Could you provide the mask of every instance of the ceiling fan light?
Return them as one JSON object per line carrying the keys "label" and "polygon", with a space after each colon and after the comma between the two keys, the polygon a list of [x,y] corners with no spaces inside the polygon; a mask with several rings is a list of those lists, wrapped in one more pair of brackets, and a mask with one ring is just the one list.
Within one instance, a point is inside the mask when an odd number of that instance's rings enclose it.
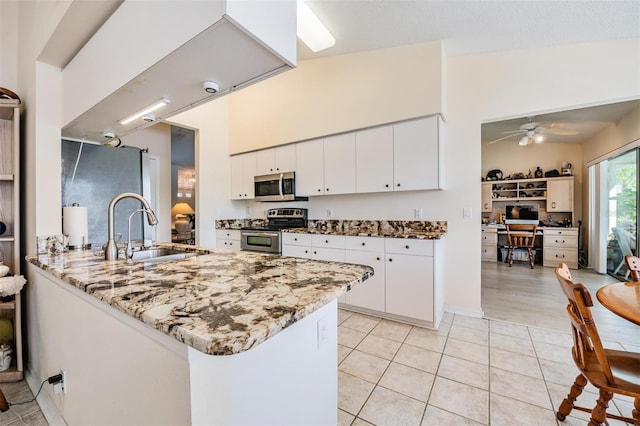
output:
{"label": "ceiling fan light", "polygon": [[527,136],[523,136],[519,142],[519,145],[524,146],[528,145],[529,143],[529,137]]}
{"label": "ceiling fan light", "polygon": [[542,135],[538,134],[539,135],[536,135],[535,139],[534,139],[536,143],[540,143],[544,141],[544,137]]}

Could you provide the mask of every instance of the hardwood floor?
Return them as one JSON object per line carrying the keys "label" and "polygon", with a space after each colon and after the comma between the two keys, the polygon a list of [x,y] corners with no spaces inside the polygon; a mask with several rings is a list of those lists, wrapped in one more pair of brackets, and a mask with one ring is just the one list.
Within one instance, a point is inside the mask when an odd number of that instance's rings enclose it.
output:
{"label": "hardwood floor", "polygon": [[[554,269],[536,265],[534,269],[530,269],[528,264],[514,264],[511,268],[504,263],[482,262],[482,296],[481,303],[486,318],[500,320],[530,326],[563,331],[569,331],[570,325],[566,310],[567,300],[560,288],[554,273]],[[618,281],[607,275],[600,275],[588,269],[571,270],[574,281],[584,283],[591,293],[594,302],[593,313],[599,332],[604,340],[625,342],[636,347],[630,350],[640,352],[640,334],[638,326],[614,314],[602,306],[596,298],[596,291],[603,285]]]}

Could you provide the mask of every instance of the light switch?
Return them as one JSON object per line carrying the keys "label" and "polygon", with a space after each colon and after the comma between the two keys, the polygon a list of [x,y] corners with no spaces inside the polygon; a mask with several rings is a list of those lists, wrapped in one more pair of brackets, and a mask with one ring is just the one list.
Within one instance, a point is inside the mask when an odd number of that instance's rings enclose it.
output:
{"label": "light switch", "polygon": [[327,318],[326,316],[321,318],[317,321],[317,333],[318,349],[319,349],[327,342],[328,338],[328,331]]}
{"label": "light switch", "polygon": [[463,208],[463,219],[472,219],[472,208]]}

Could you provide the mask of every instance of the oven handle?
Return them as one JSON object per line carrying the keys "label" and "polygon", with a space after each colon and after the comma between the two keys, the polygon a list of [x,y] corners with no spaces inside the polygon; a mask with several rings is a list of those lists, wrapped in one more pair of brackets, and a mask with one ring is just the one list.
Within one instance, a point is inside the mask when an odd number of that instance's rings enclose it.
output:
{"label": "oven handle", "polygon": [[283,198],[284,198],[283,193],[283,173],[280,174],[279,183],[279,189],[280,197]]}
{"label": "oven handle", "polygon": [[241,236],[263,236],[276,237],[280,236],[278,232],[272,232],[258,231],[254,232],[250,231],[241,231]]}

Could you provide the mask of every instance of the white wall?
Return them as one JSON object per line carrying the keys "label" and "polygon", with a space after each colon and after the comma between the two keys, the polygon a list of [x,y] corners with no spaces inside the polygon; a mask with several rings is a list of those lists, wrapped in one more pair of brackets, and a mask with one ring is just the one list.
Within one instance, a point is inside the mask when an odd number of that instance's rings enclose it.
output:
{"label": "white wall", "polygon": [[0,86],[16,92],[18,89],[17,60],[8,58],[17,58],[18,53],[18,28],[14,24],[18,19],[18,2],[10,2],[4,1],[0,3]]}
{"label": "white wall", "polygon": [[160,164],[159,183],[160,188],[156,214],[158,218],[157,233],[157,241],[171,241],[171,134],[170,126],[164,123],[159,123],[128,135],[122,138],[122,144],[137,147],[143,149],[148,147],[150,155],[154,155],[159,157]]}
{"label": "white wall", "polygon": [[215,247],[215,230],[214,223],[217,218],[225,218],[244,217],[245,209],[243,201],[230,201],[230,170],[228,136],[228,97],[222,97],[180,114],[171,117],[171,123],[180,126],[196,130],[196,219],[196,244],[205,247]]}

